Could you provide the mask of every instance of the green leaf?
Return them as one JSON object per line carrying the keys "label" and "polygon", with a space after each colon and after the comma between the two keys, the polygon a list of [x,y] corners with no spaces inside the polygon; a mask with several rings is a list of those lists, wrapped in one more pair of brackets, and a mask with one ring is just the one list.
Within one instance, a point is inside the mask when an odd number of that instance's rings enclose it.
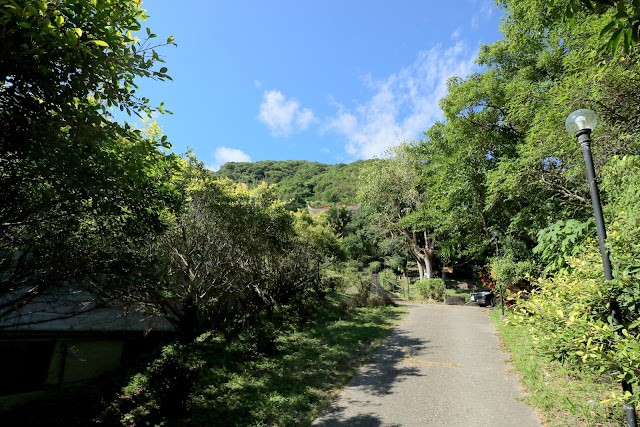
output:
{"label": "green leaf", "polygon": [[619,1],[617,5],[617,11],[616,18],[623,19],[623,18],[627,18],[628,16],[626,9],[626,2],[624,1]]}
{"label": "green leaf", "polygon": [[616,21],[614,20],[612,20],[602,29],[599,36],[602,37],[616,25]]}
{"label": "green leaf", "polygon": [[581,0],[582,4],[588,9],[591,11],[595,10],[594,9],[592,4],[590,0]]}
{"label": "green leaf", "polygon": [[163,67],[158,71],[161,73],[166,73],[168,71],[167,67]]}
{"label": "green leaf", "polygon": [[565,14],[569,23],[572,25],[576,24],[575,23],[574,18],[574,13],[571,2],[566,6],[566,10]]}
{"label": "green leaf", "polygon": [[109,45],[105,42],[101,40],[93,40],[92,42],[98,46],[109,47]]}
{"label": "green leaf", "polygon": [[170,43],[173,42],[174,38],[175,37],[171,36],[169,38],[168,36],[167,43],[168,44]]}
{"label": "green leaf", "polygon": [[632,30],[629,28],[625,28],[624,31],[624,51],[625,53],[629,53],[632,42],[631,40],[632,36]]}
{"label": "green leaf", "polygon": [[613,54],[615,54],[618,49],[623,32],[624,28],[618,28],[613,34],[607,44],[608,50]]}

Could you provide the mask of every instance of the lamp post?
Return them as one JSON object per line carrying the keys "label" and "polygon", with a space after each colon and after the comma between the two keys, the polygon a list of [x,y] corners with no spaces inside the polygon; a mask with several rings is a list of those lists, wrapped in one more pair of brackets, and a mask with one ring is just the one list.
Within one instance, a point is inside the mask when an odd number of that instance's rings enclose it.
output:
{"label": "lamp post", "polygon": [[[503,290],[502,281],[500,280],[500,287],[501,309],[501,320],[505,320],[504,305]],[[497,259],[499,253],[498,240],[499,232],[495,230],[492,230],[491,233],[495,240],[496,252],[496,257]]]}
{"label": "lamp post", "polygon": [[[588,182],[590,190],[596,225],[605,278],[608,281],[613,279],[612,269],[610,259],[605,245],[606,239],[606,232],[597,183],[595,177],[595,170],[590,147],[591,139],[591,131],[597,126],[597,116],[593,111],[585,109],[580,109],[570,114],[566,120],[565,127],[569,133],[576,136],[581,147],[585,163]],[[616,326],[621,325],[622,321],[620,306],[616,300],[610,301],[612,323]],[[629,402],[625,401],[625,410],[628,427],[637,427],[635,408]],[[632,393],[632,388],[630,384],[623,380],[622,385],[623,391]]]}

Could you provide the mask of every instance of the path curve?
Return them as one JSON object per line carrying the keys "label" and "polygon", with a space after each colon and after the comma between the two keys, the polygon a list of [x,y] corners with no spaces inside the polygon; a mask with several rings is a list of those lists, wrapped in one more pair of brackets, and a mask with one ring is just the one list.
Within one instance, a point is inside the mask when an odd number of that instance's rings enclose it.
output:
{"label": "path curve", "polygon": [[541,426],[535,410],[520,401],[524,394],[512,367],[506,362],[510,356],[500,349],[496,327],[491,321],[485,308],[462,306],[408,304],[409,314],[377,351],[372,362],[363,366],[324,414],[314,422],[314,426],[491,426],[519,427]]}

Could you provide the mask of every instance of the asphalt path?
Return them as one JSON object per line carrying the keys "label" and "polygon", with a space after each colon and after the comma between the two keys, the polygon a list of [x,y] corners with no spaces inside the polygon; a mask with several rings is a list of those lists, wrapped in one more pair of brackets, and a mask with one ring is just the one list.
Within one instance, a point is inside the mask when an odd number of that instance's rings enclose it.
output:
{"label": "asphalt path", "polygon": [[508,362],[509,355],[500,349],[497,331],[485,308],[468,306],[453,306],[433,304],[408,304],[409,314],[376,352],[373,361],[362,367],[325,413],[314,422],[314,426],[493,426],[519,427],[541,426],[535,411],[520,400],[524,394],[513,368]]}

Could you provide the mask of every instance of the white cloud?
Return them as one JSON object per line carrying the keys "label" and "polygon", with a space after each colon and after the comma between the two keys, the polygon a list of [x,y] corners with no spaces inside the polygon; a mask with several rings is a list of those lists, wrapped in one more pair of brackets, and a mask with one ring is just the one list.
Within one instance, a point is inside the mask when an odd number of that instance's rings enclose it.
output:
{"label": "white cloud", "polygon": [[479,22],[478,24],[479,19],[479,15],[474,15],[471,20],[471,28],[475,30],[479,28]]}
{"label": "white cloud", "polygon": [[481,21],[486,21],[490,19],[495,9],[495,4],[491,1],[486,0],[481,3],[480,7],[476,13],[472,17],[471,22],[471,26],[474,30],[479,28]]}
{"label": "white cloud", "polygon": [[280,91],[274,90],[264,92],[263,98],[258,119],[268,127],[273,135],[286,137],[295,132],[305,130],[316,119],[311,109],[301,107],[299,102],[294,98],[287,99]]}
{"label": "white cloud", "polygon": [[258,80],[254,80],[254,86],[255,88],[259,88],[261,87],[263,83],[262,82]]}
{"label": "white cloud", "polygon": [[447,93],[446,82],[452,76],[466,76],[473,71],[475,52],[470,52],[463,42],[457,42],[452,48],[444,49],[439,46],[420,52],[413,64],[383,79],[377,80],[368,75],[363,78],[364,83],[372,92],[371,99],[348,108],[336,102],[338,112],[324,127],[324,131],[333,131],[345,136],[347,140],[346,151],[357,158],[369,158],[380,155],[387,149],[402,142],[418,138],[436,121],[443,117],[438,102]]}
{"label": "white cloud", "polygon": [[459,39],[461,35],[462,29],[463,28],[459,27],[451,34],[451,39],[454,40],[455,40]]}
{"label": "white cloud", "polygon": [[215,150],[214,156],[214,163],[206,166],[206,168],[215,171],[219,170],[222,165],[228,162],[251,162],[250,156],[239,149],[235,149],[226,147],[220,147]]}

